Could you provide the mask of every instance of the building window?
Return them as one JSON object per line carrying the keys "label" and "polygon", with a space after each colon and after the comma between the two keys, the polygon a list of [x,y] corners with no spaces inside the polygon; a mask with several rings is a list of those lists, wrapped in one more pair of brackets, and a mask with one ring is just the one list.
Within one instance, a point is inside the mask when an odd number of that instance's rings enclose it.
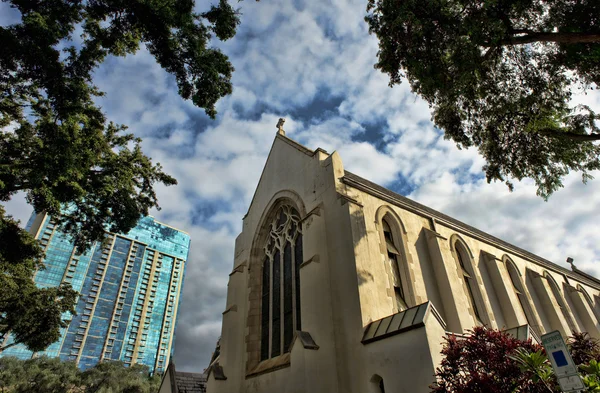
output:
{"label": "building window", "polygon": [[371,381],[371,385],[370,392],[375,393],[385,393],[385,391],[384,382],[382,377],[376,374],[372,376]]}
{"label": "building window", "polygon": [[399,266],[400,260],[400,253],[398,245],[395,243],[393,234],[389,223],[386,218],[382,218],[382,224],[385,242],[386,244],[387,259],[392,276],[393,286],[397,305],[399,312],[408,308],[405,298],[403,282]]}
{"label": "building window", "polygon": [[576,326],[567,306],[564,298],[556,282],[550,275],[547,271],[543,274],[546,278],[552,291],[560,309],[567,323],[571,333],[579,331]]}
{"label": "building window", "polygon": [[578,284],[577,289],[584,297],[590,308],[596,318],[596,320],[599,320],[597,310],[592,299],[585,289],[580,285],[582,284]]}
{"label": "building window", "polygon": [[278,208],[274,219],[268,223],[270,230],[264,248],[264,256],[262,268],[261,341],[261,350],[260,359],[264,360],[278,356],[290,350],[290,346],[295,330],[301,330],[299,267],[303,260],[302,255],[302,238],[299,213],[296,209],[288,205],[283,205]]}
{"label": "building window", "polygon": [[477,305],[474,290],[477,284],[473,276],[471,266],[466,262],[469,261],[467,251],[460,241],[456,241],[454,248],[457,260],[460,269],[459,273],[461,276],[465,285],[466,293],[468,300],[476,320],[478,324],[482,325],[484,324],[482,320],[480,311]]}
{"label": "building window", "polygon": [[520,277],[521,276],[518,270],[512,261],[506,260],[506,264],[507,268],[510,278],[513,289],[515,292],[520,305],[524,315],[525,315],[528,324],[532,327],[537,326],[533,322],[532,318],[530,314],[530,308],[528,300],[526,296],[524,287]]}

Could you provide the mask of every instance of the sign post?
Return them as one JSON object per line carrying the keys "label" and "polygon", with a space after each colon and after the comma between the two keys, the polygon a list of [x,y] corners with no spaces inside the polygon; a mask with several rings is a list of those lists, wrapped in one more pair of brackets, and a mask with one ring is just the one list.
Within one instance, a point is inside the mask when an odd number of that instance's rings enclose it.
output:
{"label": "sign post", "polygon": [[569,392],[577,392],[584,391],[585,387],[581,378],[573,361],[562,336],[559,331],[554,331],[541,336],[542,345],[545,349],[562,391],[566,393]]}

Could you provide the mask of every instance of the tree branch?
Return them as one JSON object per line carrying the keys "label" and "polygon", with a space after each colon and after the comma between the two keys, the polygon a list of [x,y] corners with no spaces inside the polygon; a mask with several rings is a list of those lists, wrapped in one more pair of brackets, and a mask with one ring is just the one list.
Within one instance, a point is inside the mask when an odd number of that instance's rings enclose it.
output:
{"label": "tree branch", "polygon": [[587,141],[593,141],[600,140],[600,133],[583,134],[579,134],[571,132],[567,132],[557,131],[554,129],[550,129],[543,129],[536,131],[539,133],[550,137],[571,139],[571,140],[584,142]]}
{"label": "tree branch", "polygon": [[[22,183],[24,184],[19,184],[15,185],[12,187],[6,187],[6,189],[2,192],[11,193],[12,193],[20,191],[24,191],[30,189],[31,187],[28,183],[24,182]],[[0,166],[4,166],[5,165],[0,165]]]}
{"label": "tree branch", "polygon": [[[567,43],[571,44],[580,43],[600,43],[600,34],[596,33],[566,32],[558,32],[554,33],[542,32],[529,32],[525,35],[510,37],[502,40],[496,44],[505,45],[520,45],[537,42],[546,42]],[[493,43],[488,46],[494,45]]]}
{"label": "tree branch", "polygon": [[529,29],[512,29],[511,27],[510,32],[513,34],[538,34],[534,31]]}
{"label": "tree branch", "polygon": [[0,347],[0,353],[1,353],[5,350],[20,343],[21,342],[14,342],[12,343],[7,345],[3,347]]}

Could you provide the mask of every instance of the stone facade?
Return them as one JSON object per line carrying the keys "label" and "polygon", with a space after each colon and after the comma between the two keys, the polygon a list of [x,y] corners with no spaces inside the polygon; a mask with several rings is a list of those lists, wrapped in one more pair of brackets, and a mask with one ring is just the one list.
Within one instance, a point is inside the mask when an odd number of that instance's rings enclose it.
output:
{"label": "stone facade", "polygon": [[[600,338],[600,281],[576,269],[566,269],[370,182],[345,170],[339,154],[308,150],[278,131],[235,247],[235,259],[228,286],[227,305],[224,312],[220,354],[208,368],[208,393],[333,393],[428,392],[437,365],[444,336],[450,332],[460,334],[477,325],[506,329],[521,338],[530,337],[539,340],[540,335],[557,329],[566,337],[573,331],[588,331],[593,337]],[[265,255],[276,212],[283,205],[292,207],[298,212],[302,238],[297,282],[289,263],[294,260],[287,254],[265,262]],[[296,295],[300,297],[299,310],[293,309],[294,321],[301,318],[288,345],[285,337],[292,325],[286,321]],[[288,346],[279,351],[280,341]]]}

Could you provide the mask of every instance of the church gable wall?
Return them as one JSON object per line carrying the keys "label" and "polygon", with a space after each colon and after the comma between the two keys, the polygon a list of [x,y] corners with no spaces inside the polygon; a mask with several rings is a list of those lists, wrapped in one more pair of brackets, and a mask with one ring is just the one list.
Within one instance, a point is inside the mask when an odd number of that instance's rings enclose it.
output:
{"label": "church gable wall", "polygon": [[[328,241],[328,236],[344,237],[343,230],[331,231],[332,226],[326,223],[337,213],[336,208],[346,212],[348,207],[342,207],[336,192],[335,172],[343,173],[343,168],[336,169],[336,155],[330,155],[321,150],[313,152],[278,134],[275,140],[248,212],[244,218],[242,231],[236,240],[234,264],[229,283],[227,304],[223,319],[220,362],[227,379],[217,381],[209,377],[209,392],[301,392],[313,383],[315,391],[337,392],[336,351],[333,308],[337,301],[332,298],[332,281],[330,277],[329,250],[326,244],[334,244],[337,240]],[[262,266],[264,259],[264,249],[270,229],[267,225],[274,210],[281,203],[288,204],[298,210],[301,221],[303,244],[303,260],[300,266],[301,319],[302,331],[308,332],[317,344],[318,349],[304,347],[297,339],[292,342],[291,352],[261,361],[261,322]],[[306,373],[315,374],[325,368],[333,371],[309,383],[306,379]],[[356,323],[357,329],[361,332],[360,323]]]}

